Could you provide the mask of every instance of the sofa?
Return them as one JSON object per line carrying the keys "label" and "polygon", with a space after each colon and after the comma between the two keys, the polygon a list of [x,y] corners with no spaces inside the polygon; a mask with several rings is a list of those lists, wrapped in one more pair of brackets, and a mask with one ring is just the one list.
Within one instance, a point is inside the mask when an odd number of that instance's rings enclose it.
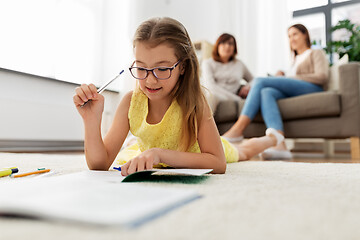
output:
{"label": "sofa", "polygon": [[[333,74],[332,78],[338,79],[338,90],[327,90],[323,92],[282,99],[278,101],[284,124],[285,138],[311,138],[340,139],[351,138],[351,153],[352,159],[360,159],[360,75],[360,63],[356,62],[352,62],[337,66],[332,66],[337,68],[336,71],[332,71]],[[233,125],[240,115],[245,99],[237,101],[223,101],[219,103],[216,109],[214,117],[220,134],[224,133]],[[263,136],[266,128],[260,113],[258,113],[251,124],[247,127],[244,133],[244,138]]]}

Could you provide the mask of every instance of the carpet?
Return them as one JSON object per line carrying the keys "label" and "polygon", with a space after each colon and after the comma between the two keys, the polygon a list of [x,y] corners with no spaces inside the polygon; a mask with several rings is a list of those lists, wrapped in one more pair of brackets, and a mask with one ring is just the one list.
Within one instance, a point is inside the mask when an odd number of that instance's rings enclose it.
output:
{"label": "carpet", "polygon": [[[121,229],[113,227],[98,227],[68,223],[16,218],[0,218],[1,239],[9,238],[14,239],[248,239],[327,239],[359,239],[360,233],[359,223],[360,209],[360,164],[320,163],[306,163],[271,161],[248,161],[244,162],[228,164],[226,174],[220,175],[214,175],[210,174],[198,181],[183,181],[178,178],[160,178],[148,179],[137,184],[175,188],[193,189],[200,193],[203,197],[174,210],[146,224],[134,229]],[[8,167],[15,166],[25,171],[40,167],[46,167],[56,170],[59,175],[88,169],[83,154],[22,154],[0,153],[0,167]],[[0,183],[14,180],[7,177],[0,179]]]}

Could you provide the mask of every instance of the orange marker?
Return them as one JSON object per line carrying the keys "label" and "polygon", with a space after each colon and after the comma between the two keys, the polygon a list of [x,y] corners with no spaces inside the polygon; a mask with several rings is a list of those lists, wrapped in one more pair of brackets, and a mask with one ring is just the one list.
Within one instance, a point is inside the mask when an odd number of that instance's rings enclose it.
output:
{"label": "orange marker", "polygon": [[29,176],[30,175],[43,173],[48,172],[51,170],[49,169],[42,169],[44,170],[39,170],[31,172],[29,172],[21,174],[12,175],[12,177],[16,178],[21,177]]}

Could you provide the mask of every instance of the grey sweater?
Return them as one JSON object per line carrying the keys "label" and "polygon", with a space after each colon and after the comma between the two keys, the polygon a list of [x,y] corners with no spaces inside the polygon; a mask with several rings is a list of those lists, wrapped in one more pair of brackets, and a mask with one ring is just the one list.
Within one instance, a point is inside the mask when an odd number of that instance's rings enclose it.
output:
{"label": "grey sweater", "polygon": [[203,84],[210,92],[213,98],[216,97],[216,102],[224,100],[237,100],[240,98],[236,95],[241,86],[245,84],[253,79],[252,75],[246,66],[242,61],[238,59],[225,63],[217,62],[211,58],[203,61],[202,67],[202,78]]}

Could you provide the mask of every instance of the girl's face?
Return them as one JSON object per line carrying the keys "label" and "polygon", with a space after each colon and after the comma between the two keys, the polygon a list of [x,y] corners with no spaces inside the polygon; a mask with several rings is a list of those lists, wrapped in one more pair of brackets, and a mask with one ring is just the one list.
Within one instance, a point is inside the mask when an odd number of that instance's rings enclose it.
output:
{"label": "girl's face", "polygon": [[306,35],[304,34],[296,28],[295,27],[291,27],[288,31],[288,35],[291,49],[296,50],[302,49],[302,48],[306,47]]}
{"label": "girl's face", "polygon": [[[137,67],[150,69],[157,67],[166,67],[164,68],[172,67],[180,60],[175,56],[175,52],[173,48],[166,44],[160,44],[156,47],[152,47],[148,44],[143,42],[138,42],[134,48],[135,58],[136,59],[133,66]],[[180,62],[171,72],[171,75],[169,79],[160,80],[155,77],[152,72],[148,72],[148,75],[145,79],[139,80],[138,79],[140,88],[147,96],[151,100],[169,100],[170,94],[177,82],[181,73],[182,74],[184,73],[180,70],[182,65]]]}
{"label": "girl's face", "polygon": [[221,59],[228,61],[233,55],[235,50],[235,43],[233,38],[230,38],[230,39],[224,42],[219,44],[218,48],[218,52]]}

